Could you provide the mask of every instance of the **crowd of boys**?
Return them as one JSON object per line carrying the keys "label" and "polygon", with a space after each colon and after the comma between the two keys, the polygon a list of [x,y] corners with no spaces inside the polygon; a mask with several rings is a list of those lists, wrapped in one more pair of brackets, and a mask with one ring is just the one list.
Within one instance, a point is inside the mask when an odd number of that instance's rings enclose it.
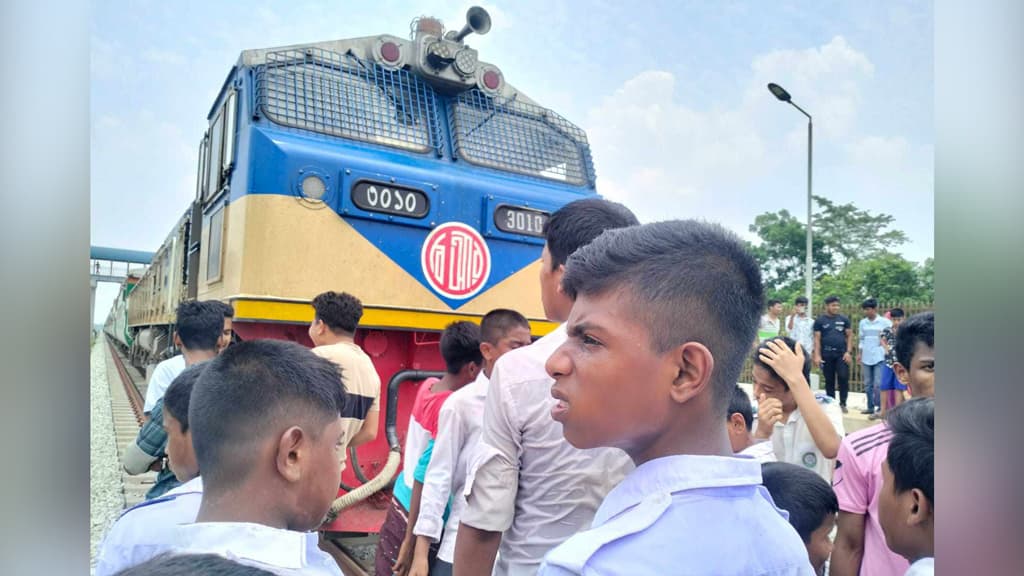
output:
{"label": "crowd of boys", "polygon": [[[888,409],[882,422],[847,437],[842,425],[847,390],[840,366],[850,364],[850,324],[834,300],[823,317],[811,322],[804,302],[784,320],[774,302],[766,318],[760,270],[740,239],[720,226],[692,220],[640,224],[629,210],[612,202],[587,198],[555,211],[546,225],[539,278],[544,312],[561,326],[531,344],[529,321],[515,310],[495,309],[476,322],[454,322],[440,335],[445,374],[419,384],[409,422],[403,458],[376,552],[376,575],[763,574],[848,574],[931,574],[933,546],[934,368],[933,314],[909,317],[897,330],[880,323],[861,336],[878,339],[881,384],[889,355],[894,376],[914,398]],[[291,342],[256,340],[222,346],[229,312],[218,303],[192,302],[179,307],[176,342],[184,353],[175,365],[156,368],[160,374],[146,428],[139,434],[137,471],[165,454],[178,485],[126,511],[111,528],[99,553],[96,574],[342,574],[334,560],[319,548],[317,532],[335,498],[347,448],[374,439],[378,425],[380,379],[353,337],[363,309],[353,296],[328,292],[313,299],[312,350]],[[839,379],[840,401],[813,392],[808,382],[812,358]],[[757,409],[736,382],[755,338],[753,378]]]}

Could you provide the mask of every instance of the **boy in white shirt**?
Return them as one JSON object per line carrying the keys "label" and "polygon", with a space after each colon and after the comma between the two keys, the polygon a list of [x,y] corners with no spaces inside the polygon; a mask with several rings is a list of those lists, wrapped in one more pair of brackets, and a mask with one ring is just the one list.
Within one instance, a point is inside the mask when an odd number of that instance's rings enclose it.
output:
{"label": "boy in white shirt", "polygon": [[814,394],[808,383],[810,363],[805,351],[792,338],[780,337],[767,340],[755,351],[753,371],[754,393],[758,401],[758,425],[754,435],[756,439],[771,439],[777,460],[803,466],[815,470],[826,482],[831,482],[834,460],[845,431],[841,411],[829,396]]}
{"label": "boy in white shirt", "polygon": [[317,532],[338,492],[342,454],[346,447],[345,429],[341,416],[347,398],[338,381],[339,367],[298,344],[273,340],[253,340],[232,345],[209,364],[194,386],[189,409],[189,421],[196,458],[205,486],[196,523],[179,526],[171,550],[176,553],[213,553],[281,575],[303,574],[341,576],[341,570],[331,556],[319,549]]}
{"label": "boy in white shirt", "polygon": [[95,576],[108,576],[126,568],[146,561],[167,548],[177,525],[196,521],[202,494],[202,484],[191,441],[188,419],[190,395],[196,381],[206,367],[206,363],[199,363],[186,369],[171,383],[163,397],[163,425],[168,435],[167,448],[169,466],[181,486],[171,490],[161,497],[143,502],[125,511],[109,529],[98,553]]}
{"label": "boy in white shirt", "polygon": [[[491,371],[497,359],[507,352],[531,343],[530,326],[526,318],[515,310],[497,309],[489,312],[482,318],[480,351],[484,359],[483,371],[475,382],[453,393],[441,408],[437,437],[423,486],[418,518],[414,530],[417,540],[409,576],[443,576],[451,574],[460,515],[466,504],[463,490],[475,456],[481,430],[485,402]],[[429,547],[440,539],[441,543],[434,566],[428,566]],[[452,502],[447,522],[443,522],[443,514],[450,497]]]}

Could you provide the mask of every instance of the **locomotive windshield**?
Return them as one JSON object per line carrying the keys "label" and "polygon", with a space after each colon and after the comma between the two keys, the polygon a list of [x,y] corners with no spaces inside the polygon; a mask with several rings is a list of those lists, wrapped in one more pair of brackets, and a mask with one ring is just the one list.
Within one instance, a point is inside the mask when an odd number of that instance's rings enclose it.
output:
{"label": "locomotive windshield", "polygon": [[441,149],[434,92],[427,84],[404,70],[391,71],[349,55],[311,48],[303,50],[289,50],[268,53],[265,64],[258,76],[258,95],[260,108],[269,119],[278,124],[418,152]]}
{"label": "locomotive windshield", "polygon": [[478,89],[472,89],[451,97],[438,95],[430,85],[407,70],[391,70],[348,53],[342,54],[318,48],[271,51],[257,74],[257,104],[266,117],[277,124],[422,153],[433,151],[440,156],[443,148],[441,133],[443,119],[437,102],[442,98],[448,99],[448,114],[455,156],[475,165],[578,185],[594,185],[594,175],[586,135],[582,130],[550,110],[525,102],[487,95]]}

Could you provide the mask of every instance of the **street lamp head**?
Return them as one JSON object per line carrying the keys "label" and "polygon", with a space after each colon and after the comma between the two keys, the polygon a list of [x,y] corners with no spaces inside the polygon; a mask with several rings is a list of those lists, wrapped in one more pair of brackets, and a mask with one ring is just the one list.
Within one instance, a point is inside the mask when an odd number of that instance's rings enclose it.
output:
{"label": "street lamp head", "polygon": [[769,83],[768,88],[775,97],[779,100],[785,102],[789,102],[791,99],[791,95],[783,88],[777,84],[773,83]]}

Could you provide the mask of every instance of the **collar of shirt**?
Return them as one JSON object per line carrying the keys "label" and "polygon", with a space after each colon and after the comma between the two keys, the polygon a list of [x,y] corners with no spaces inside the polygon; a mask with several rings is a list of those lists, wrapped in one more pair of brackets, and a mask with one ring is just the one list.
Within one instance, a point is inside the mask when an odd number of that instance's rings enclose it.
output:
{"label": "collar of shirt", "polygon": [[659,458],[646,462],[638,467],[607,495],[594,518],[593,527],[598,527],[624,511],[640,503],[645,497],[655,493],[670,494],[681,491],[706,488],[732,487],[762,484],[760,461],[750,458],[711,456],[679,455]]}
{"label": "collar of shirt", "polygon": [[167,492],[167,496],[189,493],[203,493],[203,486],[201,478],[198,476]]}
{"label": "collar of shirt", "polygon": [[175,548],[188,553],[212,553],[234,559],[286,569],[299,570],[308,566],[318,547],[317,534],[275,528],[254,523],[234,522],[202,522],[179,526],[175,535]]}

